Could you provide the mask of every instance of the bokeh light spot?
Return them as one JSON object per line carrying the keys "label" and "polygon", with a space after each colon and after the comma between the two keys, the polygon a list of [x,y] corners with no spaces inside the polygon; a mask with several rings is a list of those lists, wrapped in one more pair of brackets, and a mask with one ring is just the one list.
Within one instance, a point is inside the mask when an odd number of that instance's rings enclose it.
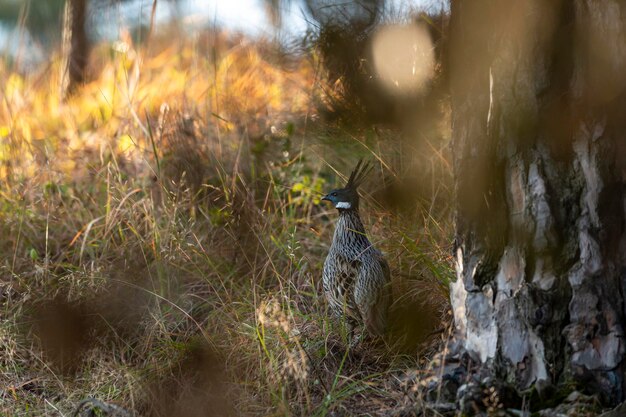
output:
{"label": "bokeh light spot", "polygon": [[411,25],[396,25],[383,27],[374,36],[372,46],[373,63],[380,80],[389,91],[396,94],[416,94],[422,92],[428,85],[434,74],[435,64],[434,46],[430,35],[425,27],[413,24]]}

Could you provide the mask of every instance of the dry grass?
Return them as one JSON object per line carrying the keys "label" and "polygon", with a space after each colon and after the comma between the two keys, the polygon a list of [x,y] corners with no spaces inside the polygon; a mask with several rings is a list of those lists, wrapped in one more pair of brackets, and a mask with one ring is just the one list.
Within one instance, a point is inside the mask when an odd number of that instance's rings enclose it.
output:
{"label": "dry grass", "polygon": [[[434,344],[428,335],[441,326],[450,270],[450,172],[445,155],[446,130],[419,131],[417,142],[391,130],[326,126],[315,116],[321,76],[313,59],[297,59],[286,69],[270,59],[269,46],[220,36],[166,42],[155,39],[148,50],[136,50],[130,43],[101,47],[94,54],[93,80],[67,103],[60,99],[57,61],[26,78],[0,63],[0,413],[6,415],[69,415],[83,397],[115,402],[146,416],[255,415],[391,415],[414,408],[397,380],[404,371],[418,367]],[[319,204],[320,192],[338,184],[361,155],[378,161],[378,168],[365,188],[364,220],[376,244],[387,253],[394,273],[394,330],[384,343],[367,342],[347,355],[343,328],[327,318],[320,285],[321,266],[332,235],[335,212]]]}

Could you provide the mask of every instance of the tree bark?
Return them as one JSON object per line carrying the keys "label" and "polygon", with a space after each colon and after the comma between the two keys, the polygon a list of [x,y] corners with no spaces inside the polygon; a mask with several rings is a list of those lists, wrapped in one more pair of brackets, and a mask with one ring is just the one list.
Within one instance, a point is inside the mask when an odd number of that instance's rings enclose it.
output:
{"label": "tree bark", "polygon": [[63,26],[64,58],[68,61],[64,69],[65,73],[63,78],[64,82],[62,87],[67,95],[73,94],[79,86],[85,82],[86,72],[90,50],[90,44],[86,29],[87,7],[87,0],[66,0]]}
{"label": "tree bark", "polygon": [[456,196],[456,236],[455,249],[457,280],[450,288],[457,337],[464,349],[494,375],[523,392],[533,388],[542,393],[556,387],[574,387],[600,394],[608,404],[624,401],[624,343],[626,264],[625,202],[626,153],[626,2],[613,0],[452,0],[449,64]]}

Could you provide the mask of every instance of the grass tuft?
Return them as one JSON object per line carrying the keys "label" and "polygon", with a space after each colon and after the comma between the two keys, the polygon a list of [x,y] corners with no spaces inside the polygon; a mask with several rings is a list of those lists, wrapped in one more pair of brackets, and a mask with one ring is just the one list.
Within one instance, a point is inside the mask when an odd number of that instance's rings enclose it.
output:
{"label": "grass tuft", "polygon": [[[219,35],[190,42],[152,38],[149,53],[131,45],[99,46],[92,59],[102,65],[89,82],[66,103],[58,94],[58,59],[37,74],[22,75],[0,61],[0,311],[0,413],[8,415],[70,415],[82,398],[93,397],[150,416],[241,415],[292,415],[313,416],[381,414],[408,406],[397,376],[421,365],[442,337],[447,322],[447,285],[452,274],[448,243],[451,239],[450,182],[445,129],[418,131],[419,140],[392,128],[336,126],[320,119],[314,105],[320,76],[309,59],[297,59],[287,69],[273,63],[267,45]],[[321,288],[321,268],[333,234],[334,210],[320,204],[321,193],[344,182],[344,176],[363,155],[377,166],[364,188],[363,218],[372,238],[391,262],[395,300],[392,333],[383,341],[366,341],[348,354],[342,325],[328,318]]]}

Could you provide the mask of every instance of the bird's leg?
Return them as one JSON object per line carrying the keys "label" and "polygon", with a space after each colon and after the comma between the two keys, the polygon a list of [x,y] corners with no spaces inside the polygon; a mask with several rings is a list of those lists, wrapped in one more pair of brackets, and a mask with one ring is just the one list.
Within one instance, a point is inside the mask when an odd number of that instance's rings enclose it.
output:
{"label": "bird's leg", "polygon": [[348,345],[351,345],[352,337],[353,339],[354,329],[354,325],[351,320],[347,319],[344,319],[344,327],[346,338]]}
{"label": "bird's leg", "polygon": [[357,327],[355,323],[351,321],[349,321],[347,325],[348,325],[348,332],[349,348],[352,349],[356,347],[360,343],[362,334],[361,332],[356,333],[356,327]]}

